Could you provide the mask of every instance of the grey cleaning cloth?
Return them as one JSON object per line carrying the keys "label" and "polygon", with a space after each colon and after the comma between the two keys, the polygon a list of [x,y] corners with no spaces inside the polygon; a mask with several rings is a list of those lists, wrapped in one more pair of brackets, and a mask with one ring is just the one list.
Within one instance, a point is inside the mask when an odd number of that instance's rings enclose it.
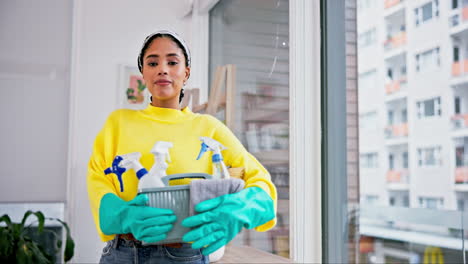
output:
{"label": "grey cleaning cloth", "polygon": [[234,193],[238,192],[244,188],[245,184],[243,180],[236,178],[229,179],[225,179],[195,180],[191,181],[190,186],[190,216],[195,215],[194,208],[198,203],[203,201],[215,198],[227,194]]}

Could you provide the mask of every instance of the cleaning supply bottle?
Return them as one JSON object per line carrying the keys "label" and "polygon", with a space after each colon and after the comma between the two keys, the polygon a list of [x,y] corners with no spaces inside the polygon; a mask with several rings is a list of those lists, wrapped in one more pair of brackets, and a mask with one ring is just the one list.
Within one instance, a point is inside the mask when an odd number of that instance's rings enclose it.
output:
{"label": "cleaning supply bottle", "polygon": [[221,150],[227,149],[222,144],[215,140],[211,138],[205,137],[200,137],[201,142],[202,140],[201,148],[200,152],[197,158],[198,161],[204,153],[208,150],[212,151],[213,155],[212,156],[213,169],[212,173],[214,179],[229,179],[230,177],[229,173],[225,164],[222,157]]}
{"label": "cleaning supply bottle", "polygon": [[149,172],[150,177],[160,179],[158,180],[162,182],[161,178],[167,175],[166,171],[168,167],[168,163],[166,162],[171,162],[169,151],[169,149],[173,147],[173,142],[157,141],[151,151],[154,155],[154,163],[152,167]]}
{"label": "cleaning supply bottle", "polygon": [[133,153],[119,155],[115,157],[111,167],[106,169],[103,173],[108,174],[113,173],[117,175],[120,185],[120,191],[123,192],[124,188],[122,177],[123,173],[130,169],[134,169],[138,178],[141,184],[141,179],[148,174],[147,170],[140,164],[139,160],[142,154],[138,152]]}

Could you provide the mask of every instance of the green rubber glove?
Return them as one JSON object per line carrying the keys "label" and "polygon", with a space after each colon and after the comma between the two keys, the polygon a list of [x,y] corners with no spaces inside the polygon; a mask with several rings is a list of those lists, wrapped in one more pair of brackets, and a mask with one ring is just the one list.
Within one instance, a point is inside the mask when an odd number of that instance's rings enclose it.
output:
{"label": "green rubber glove", "polygon": [[265,191],[258,187],[250,187],[236,193],[223,195],[216,198],[204,201],[196,205],[195,209],[199,214],[187,218],[182,221],[183,226],[192,228],[197,227],[183,235],[183,242],[193,242],[192,248],[197,249],[204,247],[201,254],[208,255],[225,245],[229,242],[240,232],[243,227],[250,229],[266,223],[275,218],[274,205],[273,200]]}
{"label": "green rubber glove", "polygon": [[113,193],[108,193],[101,199],[99,211],[99,215],[100,227],[103,233],[107,235],[120,234],[127,234],[131,233],[138,240],[152,243],[166,239],[166,233],[170,231],[173,227],[172,223],[176,221],[176,217],[172,210],[168,209],[154,208],[146,205],[148,201],[147,195],[139,195],[131,201],[127,202],[123,200]]}

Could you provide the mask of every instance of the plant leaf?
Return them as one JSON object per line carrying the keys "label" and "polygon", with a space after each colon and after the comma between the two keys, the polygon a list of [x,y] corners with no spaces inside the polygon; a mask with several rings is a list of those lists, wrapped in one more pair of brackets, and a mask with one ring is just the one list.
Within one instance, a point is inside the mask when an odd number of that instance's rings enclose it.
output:
{"label": "plant leaf", "polygon": [[44,228],[45,218],[42,212],[39,211],[35,212],[28,210],[25,214],[21,223],[21,228],[24,228],[24,226],[28,217],[32,214],[34,214],[37,218],[39,223],[38,224],[38,230],[40,234],[42,232]]}
{"label": "plant leaf", "polygon": [[75,244],[71,236],[70,231],[70,230],[67,224],[59,219],[55,218],[51,220],[55,220],[59,222],[63,225],[66,230],[66,238],[64,256],[64,262],[66,262],[70,260],[73,256],[74,254],[74,250]]}
{"label": "plant leaf", "polygon": [[16,241],[13,237],[11,228],[7,226],[8,227],[0,227],[0,259],[8,258],[13,254],[14,242],[15,241]]}
{"label": "plant leaf", "polygon": [[5,222],[7,226],[11,226],[12,224],[10,217],[6,214],[5,214],[1,217],[0,218],[0,223]]}

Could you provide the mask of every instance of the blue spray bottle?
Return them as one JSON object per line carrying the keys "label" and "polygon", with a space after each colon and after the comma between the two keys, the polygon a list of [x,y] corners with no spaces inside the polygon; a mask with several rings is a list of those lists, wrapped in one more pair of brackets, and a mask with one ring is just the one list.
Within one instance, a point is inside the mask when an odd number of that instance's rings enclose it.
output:
{"label": "blue spray bottle", "polygon": [[138,152],[133,153],[126,154],[120,155],[115,157],[111,167],[106,169],[104,172],[106,175],[112,173],[116,174],[120,184],[120,191],[123,192],[124,188],[122,176],[123,173],[130,169],[134,169],[139,180],[143,177],[148,174],[147,170],[140,164],[139,160],[142,154]]}
{"label": "blue spray bottle", "polygon": [[215,140],[207,137],[200,137],[201,142],[202,140],[201,148],[200,152],[197,158],[198,161],[204,153],[208,150],[212,151],[213,155],[212,156],[213,169],[212,174],[214,179],[229,179],[230,177],[229,173],[223,159],[221,151],[227,148],[222,145],[222,144]]}

